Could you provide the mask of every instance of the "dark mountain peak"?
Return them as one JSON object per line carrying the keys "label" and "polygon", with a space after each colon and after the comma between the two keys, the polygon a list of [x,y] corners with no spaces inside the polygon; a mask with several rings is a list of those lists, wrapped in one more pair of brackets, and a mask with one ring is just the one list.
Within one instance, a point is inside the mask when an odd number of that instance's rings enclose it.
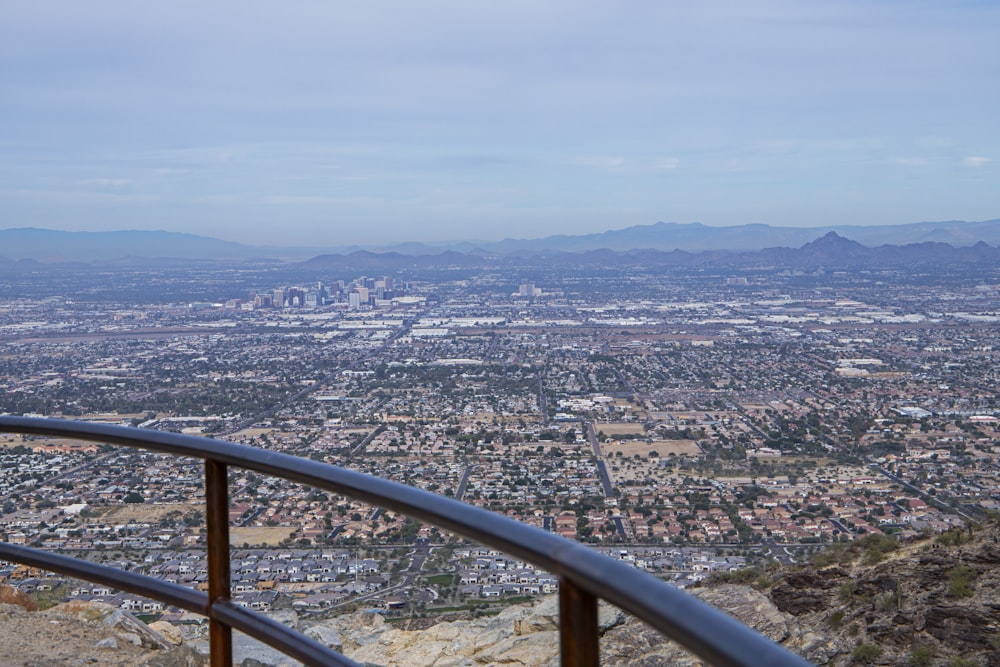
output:
{"label": "dark mountain peak", "polygon": [[860,243],[846,238],[833,231],[829,231],[821,237],[802,246],[801,250],[812,249],[841,248],[865,248]]}
{"label": "dark mountain peak", "polygon": [[839,265],[848,266],[869,260],[872,256],[872,250],[855,241],[843,237],[831,230],[821,237],[804,245],[795,253],[798,259],[809,264]]}

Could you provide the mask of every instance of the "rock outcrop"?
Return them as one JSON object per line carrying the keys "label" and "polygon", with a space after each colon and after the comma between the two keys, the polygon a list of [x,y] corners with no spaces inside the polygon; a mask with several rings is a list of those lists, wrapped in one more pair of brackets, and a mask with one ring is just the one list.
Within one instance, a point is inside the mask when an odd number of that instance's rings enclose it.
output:
{"label": "rock outcrop", "polygon": [[[831,656],[831,665],[854,664],[860,655],[877,656],[878,664],[905,665],[914,664],[945,665],[966,660],[971,665],[1000,665],[1000,531],[995,524],[978,529],[975,533],[959,532],[904,545],[898,550],[882,554],[866,552],[829,567],[779,572],[765,592],[778,609],[831,640],[836,649]],[[808,658],[810,653],[786,642],[792,648]]]}
{"label": "rock outcrop", "polygon": [[208,663],[205,657],[184,646],[174,646],[132,615],[105,604],[93,602],[71,602],[43,611],[30,611],[18,605],[0,604],[0,665],[7,667],[62,667],[68,665],[92,665],[98,667],[201,667]]}
{"label": "rock outcrop", "polygon": [[[321,626],[336,633],[344,654],[359,662],[389,667],[418,664],[439,667],[466,667],[476,665],[559,666],[558,599],[552,595],[533,606],[511,607],[495,616],[440,623],[419,631],[409,631],[391,627],[377,613],[361,612],[333,619]],[[817,662],[824,662],[837,652],[829,638],[816,633],[790,615],[781,612],[767,596],[746,586],[728,585],[699,591],[706,601],[722,608],[771,639],[784,642],[791,648]],[[606,604],[599,606],[599,623],[602,664],[611,666],[698,665],[703,663],[643,623]]]}
{"label": "rock outcrop", "polygon": [[5,605],[16,605],[21,607],[28,611],[38,611],[38,604],[31,596],[13,587],[6,585],[0,585],[0,604]]}

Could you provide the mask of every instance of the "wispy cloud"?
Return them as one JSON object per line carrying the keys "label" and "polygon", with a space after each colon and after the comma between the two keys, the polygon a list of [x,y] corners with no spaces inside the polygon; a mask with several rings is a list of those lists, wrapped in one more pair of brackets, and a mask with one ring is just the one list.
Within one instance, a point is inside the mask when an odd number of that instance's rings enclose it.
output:
{"label": "wispy cloud", "polygon": [[80,182],[80,186],[90,186],[104,188],[120,188],[128,186],[131,182],[129,180],[120,178],[93,178],[91,179],[86,179]]}
{"label": "wispy cloud", "polygon": [[992,162],[992,158],[981,156],[967,156],[962,159],[962,164],[965,166],[975,168],[982,167]]}
{"label": "wispy cloud", "polygon": [[672,170],[677,169],[680,163],[680,159],[676,157],[661,157],[654,160],[653,168],[657,170]]}

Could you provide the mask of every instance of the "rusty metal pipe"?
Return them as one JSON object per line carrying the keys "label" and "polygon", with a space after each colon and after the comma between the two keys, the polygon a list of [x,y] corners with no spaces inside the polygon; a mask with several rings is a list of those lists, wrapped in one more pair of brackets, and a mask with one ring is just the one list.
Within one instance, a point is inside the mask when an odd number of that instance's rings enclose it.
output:
{"label": "rusty metal pipe", "polygon": [[205,613],[209,618],[210,667],[232,667],[232,631],[230,626],[216,617],[213,608],[216,603],[230,601],[229,518],[227,467],[224,463],[208,459],[205,463],[206,493],[206,519],[208,590],[208,604]]}

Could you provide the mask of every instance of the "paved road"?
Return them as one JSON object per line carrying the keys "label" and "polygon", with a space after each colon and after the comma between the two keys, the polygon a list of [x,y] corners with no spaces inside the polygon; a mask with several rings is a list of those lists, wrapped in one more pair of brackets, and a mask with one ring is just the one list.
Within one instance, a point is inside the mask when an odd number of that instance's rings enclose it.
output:
{"label": "paved road", "polygon": [[[586,422],[585,425],[588,441],[597,460],[598,473],[603,489],[604,494],[606,498],[615,498],[614,490],[599,442],[593,422]],[[635,539],[632,534],[631,525],[625,522],[619,517],[615,517],[614,522],[620,536],[626,540]]]}
{"label": "paved road", "polygon": [[415,543],[413,551],[408,554],[411,559],[410,566],[407,571],[413,575],[420,572],[424,563],[430,555],[431,549],[428,538],[418,538]]}
{"label": "paved road", "polygon": [[468,480],[473,470],[478,467],[478,464],[470,464],[466,466],[456,491],[455,496],[456,500],[462,501],[467,487]]}
{"label": "paved road", "polygon": [[634,398],[636,394],[635,388],[631,382],[626,377],[620,368],[616,367],[614,370],[617,378],[622,385]]}
{"label": "paved road", "polygon": [[241,520],[237,525],[239,527],[244,527],[250,525],[261,515],[265,512],[266,508],[263,506],[259,506],[252,509],[245,519]]}
{"label": "paved road", "polygon": [[842,532],[846,534],[851,534],[852,531],[844,524],[838,519],[833,517],[826,517],[832,524]]}
{"label": "paved road", "polygon": [[614,493],[609,474],[604,460],[598,460],[597,465],[599,474],[604,492],[606,498],[610,497],[614,497]]}
{"label": "paved road", "polygon": [[950,509],[964,518],[970,521],[976,521],[975,517],[956,507],[952,504],[930,495],[920,489],[905,481],[876,464],[872,463],[870,467],[877,471],[890,480],[899,484],[917,495],[929,504],[933,506],[938,506],[942,505]]}
{"label": "paved road", "polygon": [[417,578],[425,562],[430,555],[431,547],[428,538],[419,538],[414,543],[413,550],[408,554],[411,560],[409,568],[405,572],[402,580],[396,584],[379,590],[366,593],[329,607],[333,610],[366,601],[385,597],[393,592],[407,590],[413,587],[414,582]]}
{"label": "paved road", "polygon": [[768,555],[770,555],[783,564],[794,564],[796,561],[794,557],[786,546],[782,546],[774,538],[765,538],[762,542],[768,546]]}
{"label": "paved road", "polygon": [[386,430],[387,427],[384,424],[379,426],[369,434],[355,447],[349,452],[345,458],[345,460],[349,460],[359,453],[363,452],[372,439]]}
{"label": "paved road", "polygon": [[544,380],[546,372],[546,368],[543,368],[538,377],[538,395],[540,415],[543,426],[547,426],[549,422],[548,416],[547,401],[544,386]]}
{"label": "paved road", "polygon": [[587,437],[597,462],[599,474],[605,497],[614,497],[614,491],[606,465],[603,456],[594,426],[592,422],[586,422]]}

